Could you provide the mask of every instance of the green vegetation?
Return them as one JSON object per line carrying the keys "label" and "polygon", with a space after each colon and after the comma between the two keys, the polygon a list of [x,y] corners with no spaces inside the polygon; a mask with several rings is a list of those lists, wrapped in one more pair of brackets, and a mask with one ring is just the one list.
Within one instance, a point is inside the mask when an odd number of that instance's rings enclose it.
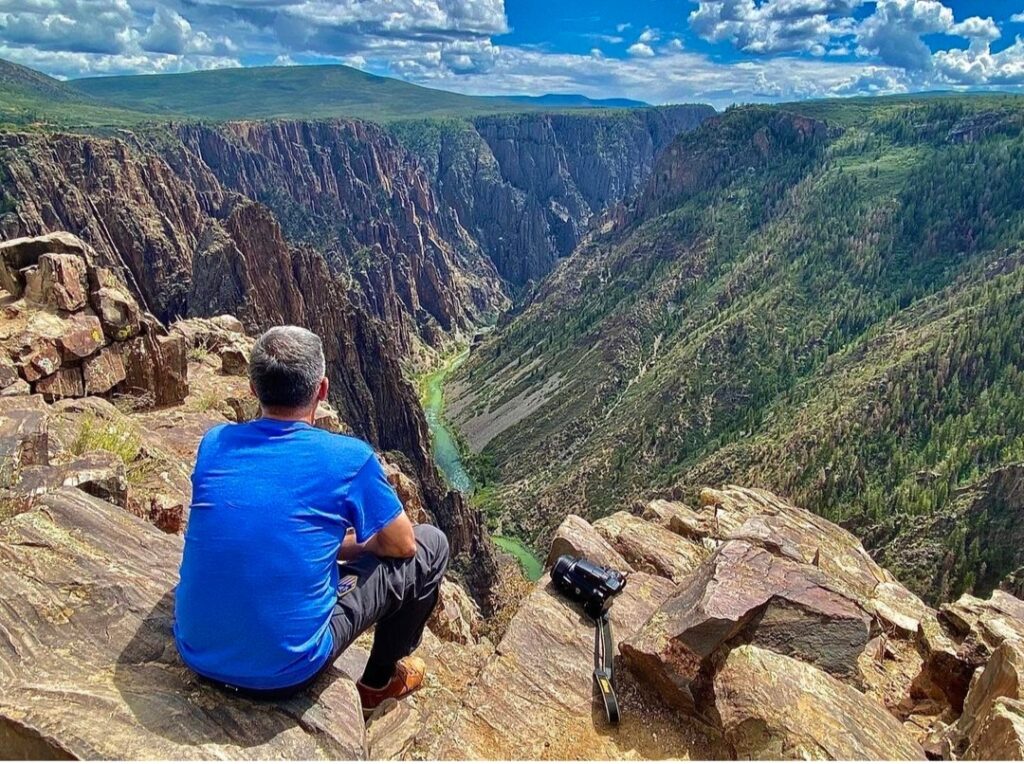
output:
{"label": "green vegetation", "polygon": [[108,105],[57,80],[30,69],[0,59],[0,128],[7,126],[23,127],[52,125],[65,128],[96,125],[123,126],[137,124],[154,117],[125,109]]}
{"label": "green vegetation", "polygon": [[595,101],[581,97],[516,97],[470,96],[415,85],[400,80],[376,76],[342,65],[238,68],[171,74],[87,78],[62,82],[31,69],[0,59],[0,127],[82,129],[119,128],[171,120],[322,119],[344,117],[383,122],[412,120],[424,125],[428,119],[450,120],[490,114],[535,111],[601,111],[642,106],[638,101]]}
{"label": "green vegetation", "polygon": [[87,416],[82,421],[77,434],[69,449],[72,454],[79,455],[92,451],[105,451],[118,456],[125,465],[130,465],[138,459],[141,453],[141,437],[135,428],[127,419],[119,420],[99,420],[92,416]]}
{"label": "green vegetation", "polygon": [[432,117],[463,117],[502,112],[520,112],[551,107],[531,99],[523,100],[470,96],[414,85],[400,80],[377,76],[343,65],[308,66],[225,69],[175,74],[88,78],[74,81],[69,84],[79,91],[116,106],[153,113],[217,121],[247,119],[274,119],[279,118],[312,119],[347,117],[378,121]]}
{"label": "green vegetation", "polygon": [[[570,504],[599,515],[660,492],[693,497],[702,485],[735,482],[766,486],[862,533],[883,521],[895,533],[918,518],[949,510],[958,491],[1024,455],[1024,256],[1020,249],[1024,234],[1024,101],[1016,97],[939,97],[807,104],[821,126],[783,108],[739,107],[678,140],[630,225],[589,242],[556,273],[537,297],[456,373],[479,394],[474,406],[491,408],[548,385],[546,405],[490,442],[485,450],[500,474],[494,501],[525,537],[551,529]],[[962,533],[934,539],[961,561],[971,557]]]}

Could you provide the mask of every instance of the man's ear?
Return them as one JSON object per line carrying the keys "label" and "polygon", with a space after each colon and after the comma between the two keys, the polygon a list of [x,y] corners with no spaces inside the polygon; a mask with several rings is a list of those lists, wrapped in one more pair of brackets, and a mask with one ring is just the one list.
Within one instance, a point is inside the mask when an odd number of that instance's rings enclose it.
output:
{"label": "man's ear", "polygon": [[329,389],[329,379],[325,376],[321,381],[317,393],[317,401],[319,402],[327,400]]}
{"label": "man's ear", "polygon": [[252,395],[258,399],[258,395],[257,394],[254,386],[252,382],[250,380],[249,384],[249,388]]}

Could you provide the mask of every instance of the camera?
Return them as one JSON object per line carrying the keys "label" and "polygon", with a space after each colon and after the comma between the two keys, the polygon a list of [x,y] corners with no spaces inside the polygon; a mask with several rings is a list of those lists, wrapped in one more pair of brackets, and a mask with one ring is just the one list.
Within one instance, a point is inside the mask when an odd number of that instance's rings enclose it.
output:
{"label": "camera", "polygon": [[624,589],[626,581],[625,576],[617,571],[596,564],[582,558],[563,555],[557,559],[552,569],[551,577],[557,588],[569,598],[582,604],[584,611],[593,618],[598,619],[609,607],[612,599]]}

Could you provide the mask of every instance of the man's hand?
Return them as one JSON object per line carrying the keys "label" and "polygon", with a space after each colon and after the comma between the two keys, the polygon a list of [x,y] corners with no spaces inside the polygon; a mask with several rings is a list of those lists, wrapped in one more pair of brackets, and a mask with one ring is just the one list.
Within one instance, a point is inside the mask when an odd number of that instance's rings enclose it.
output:
{"label": "man's hand", "polygon": [[338,555],[338,560],[349,561],[354,560],[363,554],[365,545],[357,542],[354,530],[350,528],[347,532]]}
{"label": "man's hand", "polygon": [[357,542],[354,531],[350,529],[345,536],[338,556],[339,560],[355,560],[366,552],[380,557],[405,558],[413,557],[417,551],[412,524],[404,510],[388,525],[361,545]]}

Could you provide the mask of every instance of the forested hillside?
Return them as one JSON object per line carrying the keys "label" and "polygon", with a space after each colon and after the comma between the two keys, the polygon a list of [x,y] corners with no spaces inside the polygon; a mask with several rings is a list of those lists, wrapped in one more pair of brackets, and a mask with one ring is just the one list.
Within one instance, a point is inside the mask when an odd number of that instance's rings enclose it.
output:
{"label": "forested hillside", "polygon": [[1024,456],[1024,391],[1020,339],[1024,332],[1024,186],[1024,102],[1013,98],[947,97],[733,109],[674,142],[626,219],[607,226],[562,263],[534,300],[464,365],[451,391],[453,417],[493,480],[487,508],[507,525],[536,538],[572,506],[610,512],[651,489],[685,499],[699,485],[728,481],[764,485],[866,534],[888,566],[910,577],[920,591],[934,597],[975,584],[988,588],[1024,561],[1003,543],[985,543],[986,512],[1007,512],[1005,497],[985,505],[980,481]]}

